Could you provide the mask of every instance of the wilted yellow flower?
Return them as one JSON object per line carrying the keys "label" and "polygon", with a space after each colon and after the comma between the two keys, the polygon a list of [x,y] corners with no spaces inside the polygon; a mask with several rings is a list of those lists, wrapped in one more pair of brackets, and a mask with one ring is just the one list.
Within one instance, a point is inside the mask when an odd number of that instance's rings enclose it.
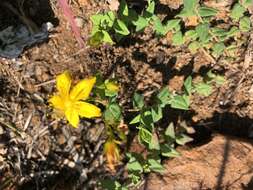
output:
{"label": "wilted yellow flower", "polygon": [[83,117],[90,118],[97,117],[101,116],[101,109],[96,106],[86,102],[84,102],[89,96],[92,89],[96,81],[96,77],[95,77],[88,79],[84,79],[82,80],[78,83],[71,89],[71,82],[72,82],[70,74],[67,70],[64,73],[57,76],[56,79],[56,87],[58,91],[58,93],[50,98],[49,101],[55,109],[63,113],[66,117],[66,118],[73,127],[78,127],[79,121],[79,117]]}
{"label": "wilted yellow flower", "polygon": [[116,140],[109,139],[109,141],[108,139],[104,145],[104,153],[106,157],[108,165],[109,168],[113,171],[115,171],[115,164],[116,166],[120,159],[119,151],[118,147],[115,141]]}

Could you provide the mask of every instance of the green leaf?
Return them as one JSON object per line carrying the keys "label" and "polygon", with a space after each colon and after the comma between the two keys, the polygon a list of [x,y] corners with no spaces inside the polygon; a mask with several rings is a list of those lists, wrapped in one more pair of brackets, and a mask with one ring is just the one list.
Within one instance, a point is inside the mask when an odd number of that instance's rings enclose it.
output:
{"label": "green leaf", "polygon": [[142,95],[135,92],[134,94],[133,101],[133,107],[135,108],[142,109],[144,105],[144,97]]}
{"label": "green leaf", "polygon": [[139,131],[138,133],[138,137],[141,143],[142,142],[147,142],[145,143],[150,144],[152,140],[152,133],[147,129],[142,126],[138,127]]}
{"label": "green leaf", "polygon": [[213,79],[217,76],[211,71],[213,70],[209,70],[207,73],[207,77],[211,78],[209,79]]}
{"label": "green leaf", "polygon": [[159,173],[164,172],[164,168],[157,160],[153,159],[148,159],[148,162],[150,170],[154,171]]}
{"label": "green leaf", "polygon": [[220,42],[221,43],[216,43],[212,48],[214,57],[218,57],[222,55],[226,47],[224,43]]}
{"label": "green leaf", "polygon": [[231,27],[229,31],[227,31],[221,28],[217,28],[217,27],[211,29],[212,33],[217,37],[219,37],[219,40],[222,41],[223,41],[230,38],[230,37],[234,37],[236,34],[240,32],[240,31],[236,26],[232,26],[234,27]]}
{"label": "green leaf", "polygon": [[223,76],[214,74],[211,70],[207,72],[207,77],[209,78],[209,82],[210,80],[213,81],[218,85],[223,85],[225,82],[226,81],[224,77]]}
{"label": "green leaf", "polygon": [[199,39],[202,43],[204,43],[208,42],[210,38],[209,31],[209,25],[206,23],[202,24],[200,24],[196,27],[196,31],[198,35]]}
{"label": "green leaf", "polygon": [[92,27],[91,36],[94,36],[97,32],[101,32],[101,30],[99,26],[97,25],[93,25]]}
{"label": "green leaf", "polygon": [[184,7],[182,11],[176,16],[180,17],[184,17],[195,16],[196,14],[195,9],[196,11],[197,5],[198,7],[199,0],[184,0]]}
{"label": "green leaf", "polygon": [[239,28],[242,32],[246,32],[250,31],[251,27],[251,22],[250,18],[245,16],[246,17],[241,18],[239,24]]}
{"label": "green leaf", "polygon": [[171,107],[177,109],[187,110],[189,109],[190,101],[190,97],[186,95],[178,95],[174,97],[171,102]]}
{"label": "green leaf", "polygon": [[129,10],[127,4],[125,0],[121,0],[120,3],[119,10],[119,14],[122,16],[128,16],[129,14]]}
{"label": "green leaf", "polygon": [[162,108],[158,105],[154,106],[151,108],[151,113],[153,121],[154,122],[155,122],[159,121],[162,117],[163,116],[162,113]]}
{"label": "green leaf", "polygon": [[141,16],[140,15],[136,21],[133,21],[133,23],[136,27],[136,32],[142,31],[143,30],[149,25],[149,21],[145,18]]}
{"label": "green leaf", "polygon": [[169,104],[170,102],[170,97],[171,95],[168,88],[166,87],[164,87],[157,95],[158,102],[162,108]]}
{"label": "green leaf", "polygon": [[101,184],[102,189],[107,190],[127,190],[127,188],[121,185],[118,181],[110,179],[105,179],[100,182]]}
{"label": "green leaf", "polygon": [[175,33],[172,38],[172,45],[179,46],[183,44],[184,43],[184,39],[181,31],[179,31]]}
{"label": "green leaf", "polygon": [[100,25],[100,24],[103,18],[104,19],[105,18],[103,14],[95,14],[97,15],[92,15],[90,18],[93,24],[96,25]]}
{"label": "green leaf", "polygon": [[227,48],[226,46],[226,51],[228,55],[228,56],[232,57],[236,57],[237,55],[238,48],[237,45],[233,44],[231,46],[230,44]]}
{"label": "green leaf", "polygon": [[240,1],[242,6],[246,8],[247,8],[253,4],[253,0],[242,0]]}
{"label": "green leaf", "polygon": [[153,24],[154,30],[156,34],[156,35],[161,36],[167,35],[165,34],[167,33],[165,29],[165,28],[162,23],[160,19],[155,14],[152,18],[153,20]]}
{"label": "green leaf", "polygon": [[193,41],[197,39],[198,37],[198,35],[196,31],[194,30],[189,30],[185,33],[184,38],[184,40],[187,41]]}
{"label": "green leaf", "polygon": [[205,17],[214,16],[219,12],[215,9],[210,7],[201,6],[203,7],[199,7],[198,12],[201,17]]}
{"label": "green leaf", "polygon": [[152,150],[160,150],[160,146],[158,138],[156,134],[154,133],[152,136],[151,142],[149,144],[149,149]]}
{"label": "green leaf", "polygon": [[153,0],[148,0],[148,7],[146,9],[147,12],[153,15],[154,14],[155,6],[155,1]]}
{"label": "green leaf", "polygon": [[238,33],[240,32],[238,28],[235,26],[231,27],[231,28],[227,33],[227,38],[232,37],[233,37]]}
{"label": "green leaf", "polygon": [[135,124],[140,122],[141,120],[141,114],[139,114],[129,123],[131,124]]}
{"label": "green leaf", "polygon": [[124,22],[119,19],[117,19],[113,26],[114,29],[116,33],[126,36],[126,35],[130,34],[130,33],[127,27]]}
{"label": "green leaf", "polygon": [[136,185],[140,183],[141,178],[141,174],[140,174],[136,172],[129,172],[128,177],[131,181],[131,183],[132,183]]}
{"label": "green leaf", "polygon": [[124,16],[120,18],[128,25],[131,24],[134,24],[132,23],[138,20],[138,15],[135,10],[131,9],[130,8],[128,15],[129,16]]}
{"label": "green leaf", "polygon": [[108,79],[104,81],[103,86],[105,96],[109,97],[113,97],[117,96],[118,92],[118,91],[119,90],[115,89],[117,85],[116,81],[112,79],[108,80],[110,79]]}
{"label": "green leaf", "polygon": [[153,125],[153,120],[151,111],[144,111],[141,115],[141,121],[144,125],[149,127]]}
{"label": "green leaf", "polygon": [[176,143],[180,145],[185,145],[187,143],[192,141],[193,139],[190,137],[186,135],[182,134],[178,135],[176,137]]}
{"label": "green leaf", "polygon": [[176,136],[175,135],[174,123],[173,125],[172,121],[166,129],[165,134],[166,137],[170,137],[171,139],[175,139]]}
{"label": "green leaf", "polygon": [[184,9],[186,9],[190,11],[194,10],[197,6],[199,2],[199,0],[184,0]]}
{"label": "green leaf", "polygon": [[96,26],[100,28],[101,29],[106,29],[111,28],[114,22],[115,18],[114,12],[112,11],[110,11],[105,14],[100,14],[92,15],[90,18],[94,26]]}
{"label": "green leaf", "polygon": [[143,171],[143,168],[140,162],[139,161],[138,157],[141,157],[135,153],[129,154],[128,152],[127,156],[129,159],[128,164],[127,162],[127,167],[128,171],[136,171],[140,173],[144,172]]}
{"label": "green leaf", "polygon": [[166,33],[169,31],[173,30],[177,31],[180,30],[180,21],[182,20],[178,19],[174,19],[170,20],[166,23],[165,28]]}
{"label": "green leaf", "polygon": [[115,35],[114,36],[117,42],[121,41],[122,37],[123,39],[125,35],[119,34],[120,33],[115,33]]}
{"label": "green leaf", "polygon": [[221,28],[215,27],[213,28],[211,28],[212,34],[216,36],[216,37],[220,37],[225,36],[227,35],[227,31]]}
{"label": "green leaf", "polygon": [[164,145],[161,145],[161,152],[162,156],[172,158],[180,156],[180,153],[173,148],[166,144],[162,144]]}
{"label": "green leaf", "polygon": [[116,103],[112,102],[114,103],[110,103],[107,107],[104,113],[104,117],[106,122],[111,125],[116,124],[119,122],[122,116],[121,114],[121,110],[120,106]]}
{"label": "green leaf", "polygon": [[226,81],[224,77],[219,75],[217,75],[214,79],[215,83],[220,86],[224,84]]}
{"label": "green leaf", "polygon": [[138,161],[134,161],[132,162],[128,162],[127,167],[128,170],[131,171],[137,171],[142,172],[143,170],[142,166],[141,165]]}
{"label": "green leaf", "polygon": [[102,41],[106,43],[113,44],[114,43],[111,37],[110,38],[110,34],[106,31],[102,30],[103,36],[102,40],[104,40]]}
{"label": "green leaf", "polygon": [[234,21],[238,21],[242,16],[243,18],[244,13],[246,10],[243,6],[238,3],[237,3],[233,6],[230,16]]}
{"label": "green leaf", "polygon": [[106,17],[107,15],[107,19],[106,19],[108,23],[108,26],[111,27],[112,27],[114,22],[116,18],[114,12],[113,11],[109,11],[108,13],[107,11]]}
{"label": "green leaf", "polygon": [[96,46],[102,44],[103,42],[104,35],[102,31],[98,31],[94,33],[89,40],[89,44],[92,46]]}
{"label": "green leaf", "polygon": [[191,94],[192,86],[192,77],[190,76],[188,76],[186,80],[184,82],[184,87],[188,96],[189,95]]}
{"label": "green leaf", "polygon": [[199,42],[195,41],[194,41],[190,43],[188,47],[188,48],[192,54],[198,53],[197,52],[198,50],[201,46]]}
{"label": "green leaf", "polygon": [[212,86],[206,83],[202,82],[195,84],[195,89],[198,94],[205,96],[209,96],[212,92]]}

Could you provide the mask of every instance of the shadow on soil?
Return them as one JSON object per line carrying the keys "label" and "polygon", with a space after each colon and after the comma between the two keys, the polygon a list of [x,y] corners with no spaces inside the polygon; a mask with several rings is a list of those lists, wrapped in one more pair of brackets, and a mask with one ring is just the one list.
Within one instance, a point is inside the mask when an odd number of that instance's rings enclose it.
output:
{"label": "shadow on soil", "polygon": [[224,112],[226,113],[221,113],[215,112],[213,116],[214,117],[209,118],[204,121],[203,121],[196,123],[192,122],[192,125],[195,129],[197,132],[199,129],[199,127],[205,128],[207,131],[219,133],[224,135],[228,135],[232,136],[239,137],[246,140],[251,138],[253,134],[253,119],[246,117],[242,118],[236,114],[234,113]]}
{"label": "shadow on soil", "polygon": [[18,23],[22,22],[22,12],[23,10],[26,16],[26,17],[36,23],[36,25],[40,28],[43,23],[50,22],[56,27],[59,23],[58,19],[55,17],[50,2],[50,0],[25,0],[23,6],[20,6],[20,5],[22,1],[20,0],[12,0],[14,1],[6,0],[1,0],[0,7],[0,30],[8,27],[14,25],[15,27]]}
{"label": "shadow on soil", "polygon": [[253,176],[250,181],[247,185],[242,184],[242,190],[252,190],[253,188]]}
{"label": "shadow on soil", "polygon": [[[75,186],[80,174],[77,172],[79,171],[72,168],[66,167],[58,171],[58,174],[51,174],[45,173],[42,171],[38,171],[36,176],[32,177],[28,180],[28,177],[26,178],[27,182],[18,187],[17,190],[38,190],[42,189],[59,190],[72,190]],[[45,161],[48,162],[50,161]]]}
{"label": "shadow on soil", "polygon": [[[252,143],[251,139],[253,131],[253,120],[247,117],[242,118],[237,115],[233,113],[218,113],[216,112],[213,117],[199,123],[193,123],[194,128],[196,132],[193,136],[194,139],[193,146],[198,146],[204,144],[202,138],[211,139],[212,133],[217,133],[232,137],[244,142]],[[217,179],[216,184],[215,190],[229,189],[234,183],[238,183],[243,176],[248,175],[253,173],[253,169],[249,168],[247,172],[242,173],[241,176],[228,184],[224,186],[223,181],[229,156],[229,152],[231,151],[231,139],[227,138],[224,145],[223,158]],[[246,185],[242,184],[242,189],[245,190],[253,189],[253,177],[250,182]]]}

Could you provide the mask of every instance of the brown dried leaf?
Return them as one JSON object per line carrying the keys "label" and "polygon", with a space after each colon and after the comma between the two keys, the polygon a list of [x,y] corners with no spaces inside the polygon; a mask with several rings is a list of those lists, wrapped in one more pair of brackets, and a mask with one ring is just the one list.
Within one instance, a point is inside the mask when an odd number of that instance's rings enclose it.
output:
{"label": "brown dried leaf", "polygon": [[169,42],[167,43],[172,43],[173,32],[169,31],[166,35],[166,40]]}
{"label": "brown dried leaf", "polygon": [[185,25],[188,26],[197,26],[199,22],[198,21],[198,17],[196,16],[189,16],[191,17],[187,17],[185,20]]}

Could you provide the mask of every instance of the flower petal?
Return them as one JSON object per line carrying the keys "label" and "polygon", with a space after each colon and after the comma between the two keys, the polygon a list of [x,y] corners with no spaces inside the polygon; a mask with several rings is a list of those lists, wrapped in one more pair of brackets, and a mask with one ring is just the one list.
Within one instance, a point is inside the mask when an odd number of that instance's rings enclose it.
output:
{"label": "flower petal", "polygon": [[56,77],[56,85],[57,89],[59,92],[60,96],[65,97],[67,97],[68,96],[71,85],[71,77],[69,72],[67,71],[65,71],[65,72],[61,74]]}
{"label": "flower petal", "polygon": [[77,128],[79,123],[79,117],[78,112],[77,110],[72,108],[68,108],[65,112],[65,115],[70,124],[74,127]]}
{"label": "flower petal", "polygon": [[91,91],[96,81],[96,77],[92,77],[94,78],[86,79],[82,80],[74,86],[70,93],[70,99],[77,101],[82,99],[83,100],[84,100],[88,98]]}
{"label": "flower petal", "polygon": [[82,117],[91,118],[95,117],[99,117],[101,116],[101,112],[100,108],[99,108],[96,106],[92,104],[84,102],[79,101],[75,103],[75,109],[79,110],[78,111],[78,114]]}
{"label": "flower petal", "polygon": [[49,103],[52,104],[52,105],[55,109],[64,110],[64,103],[61,98],[60,96],[56,95],[52,96],[49,100]]}
{"label": "flower petal", "polygon": [[114,140],[109,139],[109,141],[108,139],[104,145],[104,153],[106,157],[108,165],[109,168],[113,171],[115,171],[115,165],[117,165],[118,164],[120,160],[120,156],[118,147],[116,143],[115,144]]}

